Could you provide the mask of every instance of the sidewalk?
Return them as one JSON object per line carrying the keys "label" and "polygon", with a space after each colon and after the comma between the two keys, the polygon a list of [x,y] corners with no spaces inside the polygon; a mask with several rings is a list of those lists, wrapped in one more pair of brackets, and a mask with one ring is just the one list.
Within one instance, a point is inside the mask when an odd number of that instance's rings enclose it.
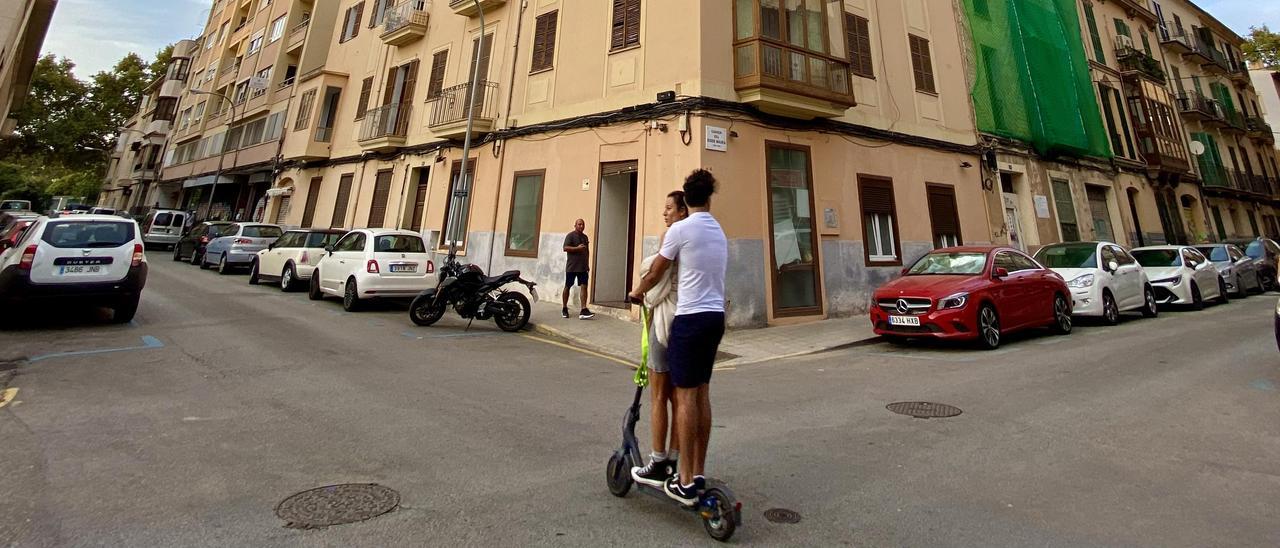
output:
{"label": "sidewalk", "polygon": [[[832,319],[799,325],[751,329],[732,329],[727,332],[721,344],[717,367],[732,367],[846,347],[875,343],[878,339],[865,317],[860,315],[855,317]],[[618,358],[629,363],[638,364],[640,343],[640,323],[616,318],[593,309],[597,316],[589,320],[579,320],[574,310],[569,319],[562,318],[558,300],[553,303],[544,301],[534,304],[530,329],[535,332],[566,340],[572,345]]]}

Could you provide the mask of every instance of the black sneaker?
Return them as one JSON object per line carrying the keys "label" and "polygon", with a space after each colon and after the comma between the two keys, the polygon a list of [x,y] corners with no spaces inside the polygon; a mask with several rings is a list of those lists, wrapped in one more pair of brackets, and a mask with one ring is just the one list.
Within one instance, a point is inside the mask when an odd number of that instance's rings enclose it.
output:
{"label": "black sneaker", "polygon": [[652,461],[644,467],[633,467],[631,471],[632,477],[636,482],[658,488],[662,488],[667,479],[675,475],[675,461],[669,460]]}
{"label": "black sneaker", "polygon": [[562,317],[565,318],[569,318],[569,312],[567,307],[563,307],[565,308],[562,308]]}
{"label": "black sneaker", "polygon": [[586,308],[583,308],[579,315],[579,319],[585,320],[586,319],[590,319],[596,315]]}
{"label": "black sneaker", "polygon": [[691,507],[696,505],[698,501],[698,494],[696,485],[684,486],[680,484],[678,476],[673,476],[666,481],[664,488],[665,493],[671,498],[679,502],[685,506]]}

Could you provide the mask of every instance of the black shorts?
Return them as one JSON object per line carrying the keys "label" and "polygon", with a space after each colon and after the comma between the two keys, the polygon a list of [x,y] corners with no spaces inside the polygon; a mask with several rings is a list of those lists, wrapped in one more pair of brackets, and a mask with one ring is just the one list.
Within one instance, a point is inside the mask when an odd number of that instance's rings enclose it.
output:
{"label": "black shorts", "polygon": [[721,312],[703,312],[675,316],[668,338],[668,347],[665,355],[673,384],[681,388],[695,388],[709,383],[719,345],[723,337],[725,329],[725,314]]}
{"label": "black shorts", "polygon": [[570,272],[566,274],[566,283],[565,285],[566,289],[574,287],[576,279],[577,285],[586,287],[588,283],[588,272]]}

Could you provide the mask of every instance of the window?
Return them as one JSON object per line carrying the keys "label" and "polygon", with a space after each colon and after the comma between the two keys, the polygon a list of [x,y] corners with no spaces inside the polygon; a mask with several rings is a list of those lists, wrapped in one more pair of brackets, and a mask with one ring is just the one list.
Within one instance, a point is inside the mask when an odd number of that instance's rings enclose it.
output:
{"label": "window", "polygon": [[323,177],[313,177],[307,188],[307,196],[305,204],[301,226],[305,228],[312,228],[319,195],[323,181]]}
{"label": "window", "polygon": [[933,233],[933,240],[935,248],[941,248],[959,246],[962,241],[954,188],[950,186],[930,184],[926,186],[929,212]]}
{"label": "window", "polygon": [[367,239],[365,233],[350,233],[345,237],[338,241],[334,248],[334,252],[360,252],[364,250]]}
{"label": "window", "polygon": [[268,116],[264,133],[263,141],[273,141],[277,140],[281,137],[287,111],[279,111]]}
{"label": "window", "polygon": [[1098,89],[1101,99],[1102,110],[1108,133],[1109,134],[1113,152],[1118,155],[1125,156],[1122,138],[1115,121],[1115,117],[1111,108],[1110,88],[1104,84],[1098,83]]}
{"label": "window", "polygon": [[255,74],[256,80],[255,85],[260,85],[261,87],[252,90],[251,98],[256,98],[265,95],[270,86],[272,67],[266,67]]}
{"label": "window", "polygon": [[370,97],[374,80],[373,77],[368,77],[363,81],[357,109],[356,120],[361,120],[366,116],[368,109],[368,104]]}
{"label": "window", "polygon": [[385,235],[375,237],[375,252],[390,253],[426,253],[426,249],[423,241],[421,237],[414,235]]}
{"label": "window", "polygon": [[298,113],[295,124],[294,131],[306,130],[309,126],[311,115],[317,93],[317,89],[311,89],[304,93],[300,100]]}
{"label": "window", "polygon": [[610,50],[613,51],[638,45],[640,41],[640,30],[641,0],[613,0],[612,13],[611,41]]}
{"label": "window", "polygon": [[1090,35],[1096,61],[1106,65],[1106,60],[1103,46],[1098,29],[1096,20],[1091,3],[1085,3],[1084,8],[1087,25]]}
{"label": "window", "polygon": [[156,101],[155,111],[153,115],[153,120],[172,121],[175,119],[178,102],[177,98],[163,97]]}
{"label": "window", "polygon": [[280,202],[275,216],[274,223],[281,224],[286,220],[290,209],[291,201],[291,195],[283,195],[279,197]]}
{"label": "window", "polygon": [[863,220],[866,258],[868,265],[894,265],[901,264],[900,251],[900,244],[897,237],[896,203],[891,179],[865,176],[859,176],[859,191]]}
{"label": "window", "polygon": [[249,84],[248,79],[239,83],[236,87],[233,96],[233,102],[237,105],[247,101],[249,90]]}
{"label": "window", "polygon": [[1032,259],[1020,253],[1012,252],[1008,254],[1014,268],[1009,271],[1011,272],[1015,272],[1039,270],[1040,266]]}
{"label": "window", "polygon": [[1103,246],[1101,253],[1101,265],[1109,265],[1110,262],[1114,261],[1119,265],[1119,258],[1116,254],[1114,249],[1110,246]]}
{"label": "window", "polygon": [[313,232],[308,235],[304,244],[305,248],[315,248],[322,249],[334,245],[343,235],[342,233],[324,232]]}
{"label": "window", "polygon": [[1080,235],[1069,182],[1052,178],[1051,184],[1062,234],[1062,241],[1067,242],[1081,241]]}
{"label": "window", "polygon": [[[459,176],[461,171],[461,162],[453,162],[448,194],[449,204],[445,211],[446,216],[442,225],[440,248],[446,247],[450,241],[457,241],[460,249],[465,246],[470,205],[470,194],[471,182],[474,178],[475,160],[468,160],[467,165],[467,176],[465,181]],[[457,197],[456,193],[465,190],[465,195]],[[450,223],[451,219],[457,219],[456,227]]]}
{"label": "window", "polygon": [[558,11],[552,11],[537,17],[535,26],[531,73],[553,69],[557,25]]}
{"label": "window", "polygon": [[272,0],[261,0],[259,7],[259,11],[264,10],[270,7],[271,1]]}
{"label": "window", "polygon": [[282,15],[273,22],[270,29],[269,42],[274,42],[282,38],[284,34],[287,17]]}
{"label": "window", "polygon": [[354,178],[354,174],[345,174],[341,176],[337,197],[335,201],[334,211],[331,221],[331,227],[336,228],[344,227],[346,222],[346,212],[351,192],[351,186]]}
{"label": "window", "polygon": [[370,228],[383,228],[386,215],[387,206],[393,174],[391,169],[379,171],[376,175],[374,190],[368,220],[366,225]]}
{"label": "window", "polygon": [[290,231],[292,232],[287,232],[274,243],[274,248],[278,249],[283,248],[296,248],[301,247],[305,236],[303,232]]}
{"label": "window", "polygon": [[447,66],[448,50],[436,52],[433,56],[427,98],[432,99],[438,98],[441,94],[445,72]]}
{"label": "window", "polygon": [[929,49],[929,41],[914,35],[909,35],[910,49],[916,90],[932,94],[937,94]]}
{"label": "window", "polygon": [[772,305],[776,316],[821,314],[820,273],[817,254],[819,245],[813,210],[813,185],[810,150],[806,147],[772,142],[766,144],[766,176],[771,224],[771,274],[774,296]]}
{"label": "window", "polygon": [[360,2],[346,11],[344,22],[339,35],[339,43],[344,43],[357,37],[358,35],[363,14],[364,3]]}
{"label": "window", "polygon": [[387,13],[396,4],[395,0],[375,0],[371,15],[371,20],[369,24],[369,28],[374,28],[383,23]]}
{"label": "window", "polygon": [[263,33],[259,32],[250,39],[246,56],[257,53],[262,47],[264,42],[264,37]]}
{"label": "window", "polygon": [[874,78],[874,74],[872,62],[872,55],[868,19],[847,12],[844,14],[847,38],[846,36],[848,55],[851,62],[851,70],[854,74],[868,78]]}
{"label": "window", "polygon": [[537,257],[539,245],[541,206],[544,171],[517,173],[513,184],[512,199],[507,238],[506,256]]}

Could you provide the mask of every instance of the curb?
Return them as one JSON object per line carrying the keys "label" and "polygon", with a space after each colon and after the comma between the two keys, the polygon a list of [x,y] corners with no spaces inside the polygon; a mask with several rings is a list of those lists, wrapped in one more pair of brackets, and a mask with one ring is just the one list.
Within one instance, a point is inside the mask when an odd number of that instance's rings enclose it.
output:
{"label": "curb", "polygon": [[542,323],[531,323],[529,328],[532,332],[561,339],[572,345],[621,360],[631,363],[637,363],[634,356],[621,354],[613,350],[592,343],[582,338],[570,334]]}

